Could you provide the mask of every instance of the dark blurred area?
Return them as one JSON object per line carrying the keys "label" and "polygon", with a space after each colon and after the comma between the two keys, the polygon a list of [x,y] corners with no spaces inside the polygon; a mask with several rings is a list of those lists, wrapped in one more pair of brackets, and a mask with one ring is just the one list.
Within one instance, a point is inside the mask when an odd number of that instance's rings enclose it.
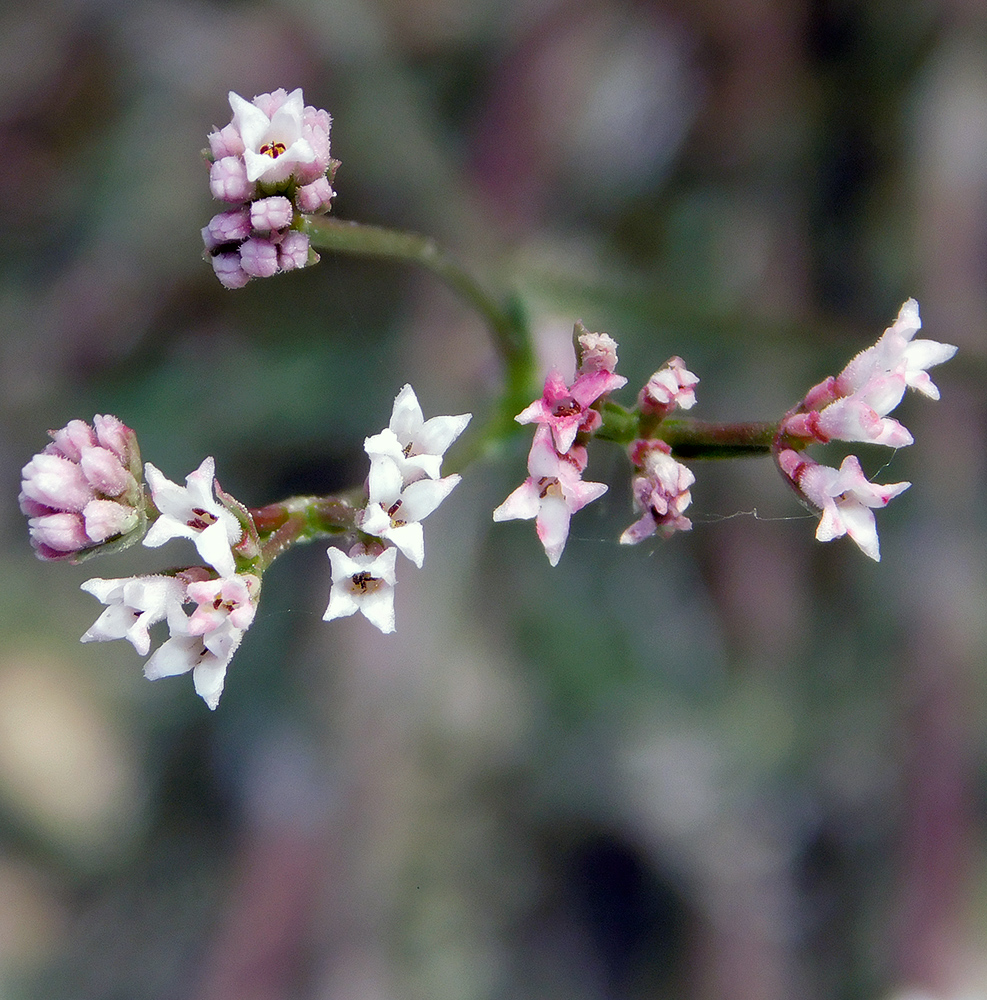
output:
{"label": "dark blurred area", "polygon": [[[0,458],[9,496],[0,521],[0,997],[18,1000],[926,1000],[987,998],[984,411],[987,304],[987,8],[977,0],[748,0],[537,0],[297,0],[215,3],[186,0],[9,0],[0,10]],[[626,464],[611,448],[591,451],[592,478],[612,483],[606,498],[576,516],[563,562],[551,571],[529,523],[491,524],[490,511],[523,479],[526,437],[470,468],[449,502],[429,520],[425,570],[399,576],[396,635],[381,636],[362,618],[323,624],[330,569],[321,544],[289,553],[266,574],[258,617],[231,665],[220,709],[210,714],[186,677],[147,683],[129,644],[78,644],[100,610],[78,584],[160,567],[144,548],[78,568],[36,562],[16,502],[20,469],[68,419],[112,412],[138,431],[143,456],[178,482],[210,454],[224,488],[248,505],[354,485],[366,474],[362,439],[385,425],[395,393],[410,380],[427,414],[490,411],[500,373],[481,321],[429,273],[325,253],[319,266],[226,292],[203,261],[200,230],[213,212],[202,154],[208,131],[229,121],[228,90],[248,97],[283,86],[332,113],[338,217],[430,233],[489,284],[518,293],[546,360],[560,356],[577,319],[618,339],[627,396],[673,353],[701,377],[696,417],[771,420],[880,334],[909,295],[920,300],[926,335],[961,347],[956,359],[934,373],[942,401],[909,397],[899,414],[917,441],[901,453],[860,451],[868,474],[915,485],[879,517],[883,562],[871,565],[846,539],[826,546],[769,461],[695,465],[691,534],[628,549],[614,542],[632,518]]]}

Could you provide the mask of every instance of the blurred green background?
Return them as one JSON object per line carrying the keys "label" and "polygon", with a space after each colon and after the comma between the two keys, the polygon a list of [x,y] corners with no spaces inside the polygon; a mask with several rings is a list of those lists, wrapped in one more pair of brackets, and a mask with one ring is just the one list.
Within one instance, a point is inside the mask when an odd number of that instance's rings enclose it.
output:
{"label": "blurred green background", "polygon": [[[977,0],[700,0],[496,0],[300,0],[212,3],[189,0],[9,0],[0,11],[0,453],[8,501],[0,507],[0,999],[147,1000],[760,1000],[987,996],[984,415],[987,254],[987,8]],[[588,477],[612,483],[608,496],[577,516],[562,563],[551,571],[528,523],[492,525],[489,513],[523,477],[527,434],[466,472],[463,484],[428,522],[425,570],[399,569],[396,636],[381,636],[361,618],[323,624],[330,572],[323,545],[293,551],[267,573],[259,615],[232,663],[219,711],[210,714],[185,677],[148,684],[129,644],[78,644],[100,609],[78,584],[156,568],[182,556],[141,549],[76,568],[35,561],[16,502],[20,468],[68,418],[112,412],[137,430],[144,456],[177,481],[212,454],[224,488],[249,505],[356,484],[366,472],[361,440],[385,424],[397,389],[411,380],[427,414],[488,411],[499,372],[482,324],[429,274],[326,254],[318,267],[225,292],[201,258],[200,230],[214,210],[200,153],[208,131],[229,121],[228,90],[249,96],[284,85],[332,112],[338,217],[431,233],[492,286],[517,291],[528,309],[545,359],[559,356],[577,318],[618,338],[626,399],[672,353],[700,375],[698,417],[771,420],[878,336],[909,294],[919,299],[928,336],[961,346],[957,359],[933,373],[943,400],[907,399],[899,414],[917,441],[902,453],[860,449],[868,473],[915,485],[878,518],[884,561],[873,565],[847,541],[818,545],[812,521],[767,461],[694,466],[693,533],[627,550],[614,541],[633,518],[622,455],[594,448]]]}

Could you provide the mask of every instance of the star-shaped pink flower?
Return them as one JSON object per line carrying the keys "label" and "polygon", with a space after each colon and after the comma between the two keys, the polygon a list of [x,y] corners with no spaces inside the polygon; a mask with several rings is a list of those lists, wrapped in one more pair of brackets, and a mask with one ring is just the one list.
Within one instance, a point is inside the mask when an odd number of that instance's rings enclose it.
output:
{"label": "star-shaped pink flower", "polygon": [[549,426],[543,425],[537,428],[528,460],[529,478],[493,511],[493,521],[536,518],[536,531],[552,566],[557,565],[566,544],[571,515],[606,492],[608,488],[606,484],[582,481],[582,472],[585,467],[585,449],[577,448],[560,455],[553,445],[553,431]]}
{"label": "star-shaped pink flower", "polygon": [[605,369],[585,373],[578,376],[572,386],[567,386],[564,378],[558,370],[553,368],[545,380],[543,395],[514,418],[520,424],[536,423],[550,427],[554,437],[557,450],[563,454],[571,448],[580,429],[592,430],[599,425],[600,416],[589,408],[602,396],[626,384],[625,378]]}

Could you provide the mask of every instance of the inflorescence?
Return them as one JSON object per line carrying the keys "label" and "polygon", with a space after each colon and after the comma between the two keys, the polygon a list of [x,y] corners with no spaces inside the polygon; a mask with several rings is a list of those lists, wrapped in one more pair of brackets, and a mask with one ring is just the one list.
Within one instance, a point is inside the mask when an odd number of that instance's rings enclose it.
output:
{"label": "inflorescence", "polygon": [[[422,568],[425,553],[422,521],[446,499],[462,477],[440,474],[444,454],[468,426],[471,414],[425,418],[410,384],[397,394],[388,426],[363,442],[370,468],[362,488],[334,496],[294,498],[250,509],[222,490],[210,456],[178,486],[149,462],[142,466],[135,433],[114,416],[97,414],[91,424],[72,419],[23,469],[20,502],[38,558],[77,562],[138,543],[154,549],[178,538],[193,543],[201,563],[120,579],[92,578],[81,586],[106,607],[81,641],[128,640],[146,660],[144,674],[150,679],[192,672],[195,689],[211,709],[217,707],[229,662],[256,615],[263,573],[278,555],[300,542],[329,536],[345,544],[330,546],[331,584],[325,621],[360,613],[385,634],[395,631],[394,592],[398,554]],[[921,326],[917,302],[910,298],[877,343],[814,387],[777,424],[707,425],[678,414],[695,406],[698,377],[675,355],[648,379],[629,410],[610,399],[628,380],[617,372],[617,344],[611,336],[575,326],[576,375],[570,384],[556,368],[547,373],[542,395],[514,417],[519,424],[535,424],[525,480],[493,511],[493,520],[531,519],[552,567],[562,559],[572,516],[607,491],[608,484],[583,480],[593,438],[623,445],[630,463],[634,520],[618,538],[622,545],[692,529],[686,514],[696,476],[679,458],[770,453],[783,477],[803,501],[821,512],[815,538],[826,542],[847,534],[870,559],[881,558],[874,512],[911,485],[872,483],[853,454],[837,468],[817,463],[806,449],[835,440],[903,448],[914,438],[891,414],[910,387],[936,400],[940,398],[927,370],[953,357],[956,347],[914,337]],[[278,90],[247,101],[230,92],[233,120],[209,135],[210,185],[214,196],[230,205],[202,230],[207,254],[220,281],[228,288],[316,262],[305,219],[329,212],[337,163],[329,154],[330,115],[304,104],[301,90]],[[386,230],[372,230],[387,255],[398,245],[428,250],[418,261],[434,267],[437,255],[420,240],[393,240]],[[470,301],[483,302],[479,287],[469,286]],[[458,288],[470,280],[456,271]]]}

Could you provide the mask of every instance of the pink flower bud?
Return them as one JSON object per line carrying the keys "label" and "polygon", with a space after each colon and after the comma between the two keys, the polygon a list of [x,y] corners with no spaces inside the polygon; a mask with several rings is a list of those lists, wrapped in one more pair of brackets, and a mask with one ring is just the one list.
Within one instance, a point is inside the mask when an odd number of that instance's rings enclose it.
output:
{"label": "pink flower bud", "polygon": [[38,557],[52,559],[64,558],[93,545],[86,533],[82,516],[77,513],[62,512],[29,519],[29,529],[32,545],[36,548]]}
{"label": "pink flower bud", "polygon": [[232,122],[222,128],[209,134],[208,139],[213,158],[217,160],[230,156],[242,156],[244,149],[243,139]]}
{"label": "pink flower bud", "polygon": [[255,186],[247,178],[246,168],[243,160],[239,157],[229,156],[221,159],[212,164],[210,171],[210,189],[213,196],[218,200],[236,203],[247,201],[254,194]]}
{"label": "pink flower bud", "polygon": [[240,249],[240,265],[244,272],[251,277],[261,278],[273,276],[278,270],[278,257],[276,245],[270,240],[257,237],[253,237],[244,242]]}
{"label": "pink flower bud", "polygon": [[228,243],[240,243],[251,235],[251,211],[249,206],[244,206],[217,214],[210,220],[207,230],[202,234],[208,248]]}
{"label": "pink flower bud", "polygon": [[335,194],[327,177],[323,175],[311,183],[298,187],[295,193],[295,203],[300,211],[309,214],[317,214],[329,211],[330,203]]}
{"label": "pink flower bud", "polygon": [[278,245],[278,263],[281,270],[286,271],[307,266],[310,262],[309,258],[310,250],[309,239],[307,235],[296,231],[290,231]]}
{"label": "pink flower bud", "polygon": [[293,217],[293,207],[291,201],[285,196],[272,196],[252,202],[249,211],[250,223],[254,230],[265,232],[284,229],[290,225]]}
{"label": "pink flower bud", "polygon": [[79,462],[83,449],[97,445],[97,440],[93,428],[80,419],[73,419],[65,427],[55,431],[48,431],[54,443],[45,450],[51,453],[57,453],[74,462]]}
{"label": "pink flower bud", "polygon": [[[116,536],[136,530],[141,522],[141,515],[134,505],[141,494],[131,467],[139,468],[139,455],[134,432],[112,415],[96,415],[93,426],[75,419],[61,429],[49,432],[54,441],[23,468],[22,490],[19,499],[21,509],[29,518],[31,540],[41,558],[67,558]],[[66,455],[78,456],[75,461]]]}
{"label": "pink flower bud", "polygon": [[642,412],[664,416],[675,408],[689,409],[696,404],[695,385],[699,383],[699,378],[685,368],[685,363],[679,356],[674,356],[667,361],[663,367],[654,373],[639,394],[638,400]]}
{"label": "pink flower bud", "polygon": [[41,453],[35,456],[22,470],[22,493],[28,498],[57,511],[80,512],[94,495],[93,489],[78,464],[58,455]]}
{"label": "pink flower bud", "polygon": [[109,497],[118,497],[134,485],[134,477],[121,463],[120,458],[113,452],[103,447],[93,447],[85,450],[80,461],[80,466],[87,480],[95,491]]}
{"label": "pink flower bud", "polygon": [[211,259],[215,274],[223,286],[234,290],[243,287],[250,281],[250,277],[241,266],[239,252],[230,252],[213,255]]}
{"label": "pink flower bud", "polygon": [[138,514],[133,507],[110,500],[94,499],[87,504],[83,512],[85,534],[87,538],[86,545],[103,542],[112,537],[123,534],[134,529],[138,523]]}

